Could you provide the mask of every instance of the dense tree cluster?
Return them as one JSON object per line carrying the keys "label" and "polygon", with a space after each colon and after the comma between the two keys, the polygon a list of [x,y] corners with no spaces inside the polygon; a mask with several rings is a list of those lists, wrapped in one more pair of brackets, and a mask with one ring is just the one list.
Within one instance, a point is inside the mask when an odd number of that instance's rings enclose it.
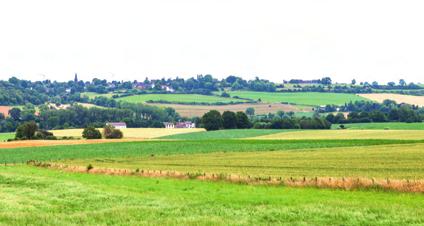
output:
{"label": "dense tree cluster", "polygon": [[201,125],[207,130],[232,129],[246,129],[250,128],[261,129],[331,129],[331,123],[323,117],[316,116],[308,118],[309,117],[300,117],[302,118],[294,117],[294,113],[285,113],[280,111],[276,114],[270,114],[266,116],[252,116],[249,118],[245,113],[241,112],[234,113],[230,111],[226,111],[221,115],[218,111],[212,110],[204,114],[204,115],[201,119]]}
{"label": "dense tree cluster", "polygon": [[[342,113],[335,114],[337,115],[331,114],[327,115],[327,120],[333,123],[353,123],[376,122],[422,122],[424,118],[424,109],[417,106],[405,104],[398,104],[394,101],[390,100],[386,100],[382,103],[371,102],[361,101],[353,102],[349,103],[344,106],[340,107],[338,110],[342,112],[350,112],[346,118]],[[331,112],[335,111],[337,107],[328,105],[325,109],[326,111]]]}
{"label": "dense tree cluster", "polygon": [[225,111],[221,116],[221,113],[215,110],[211,110],[203,115],[201,119],[201,126],[207,130],[232,129],[242,129],[251,128],[251,124],[249,119],[247,115],[243,112],[237,112]]}
{"label": "dense tree cluster", "polygon": [[72,105],[65,109],[59,109],[46,105],[41,105],[36,113],[34,106],[27,106],[22,109],[16,108],[10,110],[10,116],[6,118],[0,119],[0,132],[8,132],[15,131],[19,124],[30,121],[35,121],[41,129],[46,129],[81,128],[89,126],[99,127],[103,127],[106,122],[119,121],[125,122],[130,127],[163,127],[163,122],[168,121],[177,121],[181,119],[174,109],[169,108],[163,109],[156,107],[139,104],[125,103],[120,103],[114,108],[99,108],[97,107],[87,108],[77,104]]}
{"label": "dense tree cluster", "polygon": [[66,82],[60,82],[47,80],[34,82],[13,77],[5,81],[0,81],[0,105],[22,105],[28,103],[36,105],[42,104],[47,102],[64,104],[68,103],[81,102],[85,103],[90,101],[99,102],[101,106],[108,106],[113,107],[114,103],[106,98],[102,98],[98,97],[97,100],[89,100],[89,98],[80,94],[84,92],[93,92],[101,94],[114,92],[113,98],[138,94],[149,93],[166,93],[170,91],[180,93],[194,93],[210,95],[212,92],[222,90],[244,90],[274,92],[279,88],[285,92],[303,92],[307,91],[314,92],[358,93],[367,93],[387,91],[397,93],[417,95],[424,95],[424,87],[412,83],[408,83],[402,79],[397,83],[391,82],[386,85],[381,85],[376,82],[361,82],[357,84],[356,80],[352,80],[352,84],[334,84],[329,76],[321,79],[308,81],[300,80],[291,80],[287,82],[293,86],[287,87],[283,84],[276,84],[270,81],[256,77],[254,80],[248,80],[232,75],[220,80],[216,79],[211,75],[198,75],[198,76],[186,79],[180,78],[157,79],[151,80],[147,78],[142,81],[109,81],[95,78],[90,81],[83,81],[76,79]]}

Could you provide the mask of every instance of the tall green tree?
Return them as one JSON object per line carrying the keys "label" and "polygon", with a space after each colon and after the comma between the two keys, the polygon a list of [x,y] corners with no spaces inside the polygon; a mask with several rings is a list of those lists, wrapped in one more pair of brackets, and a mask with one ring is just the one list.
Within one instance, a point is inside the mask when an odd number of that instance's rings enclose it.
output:
{"label": "tall green tree", "polygon": [[225,111],[224,113],[223,111],[222,117],[223,121],[223,125],[224,129],[233,129],[237,128],[237,118],[235,113],[230,111]]}
{"label": "tall green tree", "polygon": [[251,124],[247,116],[244,112],[243,112],[240,111],[236,113],[237,123],[237,128],[242,129],[250,128],[251,126]]}
{"label": "tall green tree", "polygon": [[201,120],[201,124],[202,122],[204,128],[209,131],[214,130],[218,130],[222,128],[223,126],[223,120],[221,115],[220,112],[219,112],[215,110],[211,110],[203,115]]}

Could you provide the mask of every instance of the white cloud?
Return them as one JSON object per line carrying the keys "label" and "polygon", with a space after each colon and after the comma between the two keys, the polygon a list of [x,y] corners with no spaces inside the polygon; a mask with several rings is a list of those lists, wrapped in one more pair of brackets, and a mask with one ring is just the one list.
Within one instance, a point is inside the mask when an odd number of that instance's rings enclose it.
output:
{"label": "white cloud", "polygon": [[192,76],[209,73],[217,77],[222,77],[233,74],[252,79],[255,75],[277,81],[290,78],[316,78],[327,75],[338,81],[350,81],[354,76],[359,80],[377,80],[385,82],[405,77],[408,81],[423,82],[424,68],[424,31],[420,28],[424,17],[421,11],[424,5],[421,1],[360,0],[356,1],[332,0],[315,1],[311,0],[288,1],[268,0],[261,1],[239,0],[190,0],[120,1],[90,0],[59,1],[49,0],[32,1],[17,0],[0,2],[0,79],[6,79],[13,75],[29,79],[70,80],[77,71],[82,79],[90,79],[97,76],[111,79],[141,79],[148,77]]}

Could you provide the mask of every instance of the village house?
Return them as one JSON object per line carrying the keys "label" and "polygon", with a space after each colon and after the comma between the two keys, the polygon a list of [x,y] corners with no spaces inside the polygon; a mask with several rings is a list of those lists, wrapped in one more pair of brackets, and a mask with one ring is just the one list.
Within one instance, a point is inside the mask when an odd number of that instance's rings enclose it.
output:
{"label": "village house", "polygon": [[117,129],[123,129],[127,128],[127,126],[125,122],[110,122],[105,124],[108,125],[112,126]]}
{"label": "village house", "polygon": [[136,88],[142,90],[148,89],[152,89],[156,86],[153,84],[151,84],[140,82],[136,84],[135,87]]}
{"label": "village house", "polygon": [[184,122],[179,122],[175,123],[169,122],[164,122],[164,124],[165,128],[171,129],[176,128],[196,128],[195,123],[194,123],[190,121],[186,121]]}

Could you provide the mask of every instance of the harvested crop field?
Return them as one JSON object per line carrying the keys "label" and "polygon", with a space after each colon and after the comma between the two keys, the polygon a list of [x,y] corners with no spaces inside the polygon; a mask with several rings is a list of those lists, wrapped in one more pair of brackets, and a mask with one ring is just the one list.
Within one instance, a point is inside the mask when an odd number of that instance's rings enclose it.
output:
{"label": "harvested crop field", "polygon": [[0,113],[7,117],[9,114],[9,110],[13,107],[7,106],[0,106]]}
{"label": "harvested crop field", "polygon": [[[202,128],[180,128],[176,129],[154,128],[127,128],[125,129],[120,129],[124,135],[124,139],[134,139],[132,138],[141,139],[149,139],[178,134],[206,131]],[[50,130],[56,136],[62,137],[65,136],[77,137],[81,137],[83,129],[67,129],[63,130]],[[102,129],[99,130],[102,131]]]}
{"label": "harvested crop field", "polygon": [[285,132],[279,133],[256,137],[253,139],[276,139],[299,140],[304,140],[306,139],[315,140],[328,139],[326,140],[349,139],[382,139],[405,140],[424,140],[424,130],[303,130],[301,131]]}
{"label": "harvested crop field", "polygon": [[299,106],[295,105],[283,104],[278,103],[272,104],[259,103],[255,104],[248,103],[242,104],[220,105],[212,105],[214,106],[206,105],[192,105],[170,104],[162,104],[150,103],[148,104],[160,107],[170,107],[175,109],[180,115],[184,117],[188,117],[201,116],[212,109],[220,111],[221,113],[225,111],[240,111],[244,112],[247,108],[251,107],[255,109],[255,114],[263,114],[274,113],[278,111],[291,112],[289,111],[298,112],[312,112],[312,107]]}
{"label": "harvested crop field", "polygon": [[379,93],[372,93],[370,94],[358,94],[359,96],[376,101],[381,103],[382,102],[387,99],[393,100],[397,102],[398,103],[404,103],[416,105],[420,106],[424,106],[424,96],[419,96],[405,95],[399,94]]}

